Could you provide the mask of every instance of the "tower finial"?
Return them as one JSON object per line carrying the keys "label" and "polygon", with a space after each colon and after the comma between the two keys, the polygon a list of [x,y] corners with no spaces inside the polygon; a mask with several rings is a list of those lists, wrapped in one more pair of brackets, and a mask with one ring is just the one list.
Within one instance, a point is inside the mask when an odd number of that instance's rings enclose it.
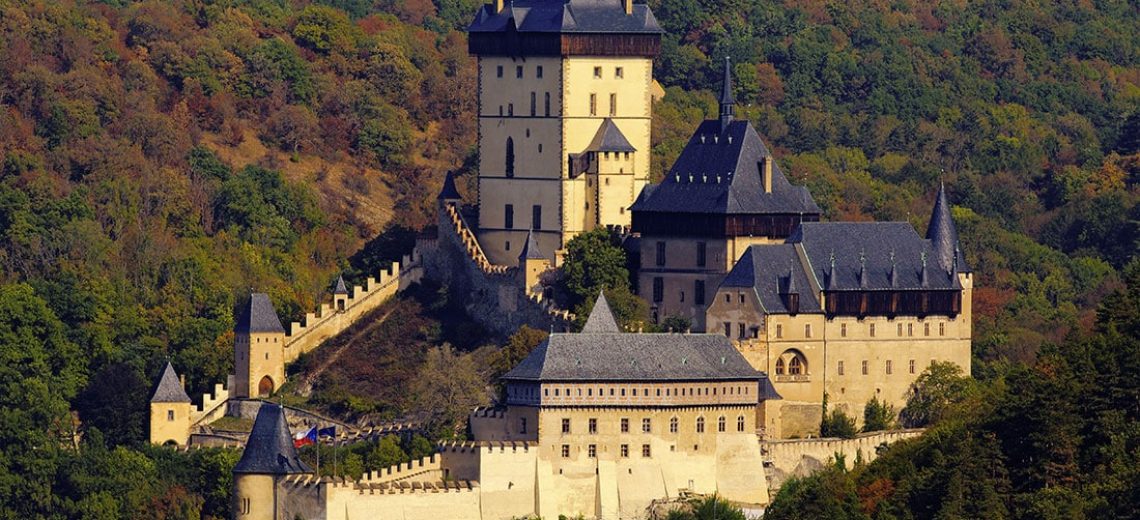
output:
{"label": "tower finial", "polygon": [[722,87],[722,92],[720,98],[720,118],[721,132],[725,131],[734,118],[734,109],[735,101],[733,93],[731,69],[731,59],[726,55],[724,67]]}

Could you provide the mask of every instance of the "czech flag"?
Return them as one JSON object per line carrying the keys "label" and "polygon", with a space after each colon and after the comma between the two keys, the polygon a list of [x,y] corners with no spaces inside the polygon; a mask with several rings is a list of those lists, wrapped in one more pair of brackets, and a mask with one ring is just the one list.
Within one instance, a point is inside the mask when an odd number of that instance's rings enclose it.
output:
{"label": "czech flag", "polygon": [[314,427],[306,431],[300,432],[294,435],[294,445],[296,449],[307,445],[311,445],[317,443],[317,429]]}

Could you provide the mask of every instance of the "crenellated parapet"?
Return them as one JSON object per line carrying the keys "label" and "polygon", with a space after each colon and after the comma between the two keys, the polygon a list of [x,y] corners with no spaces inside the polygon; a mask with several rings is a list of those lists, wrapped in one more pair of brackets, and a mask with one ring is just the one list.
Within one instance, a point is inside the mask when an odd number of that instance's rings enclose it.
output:
{"label": "crenellated parapet", "polygon": [[393,482],[412,479],[421,480],[428,478],[438,479],[442,473],[440,456],[436,453],[429,456],[399,464],[383,469],[366,473],[359,482],[363,484],[373,484]]}
{"label": "crenellated parapet", "polygon": [[488,274],[513,276],[518,267],[513,266],[497,265],[490,262],[484,253],[475,234],[468,225],[454,204],[447,204],[443,206],[445,214],[452,226],[453,231],[457,235],[469,258],[479,269]]}
{"label": "crenellated parapet", "polygon": [[190,421],[191,427],[211,422],[221,417],[225,414],[226,408],[225,404],[230,399],[230,389],[234,387],[234,375],[229,375],[225,384],[215,383],[212,394],[202,394],[202,405],[192,408],[190,415]]}

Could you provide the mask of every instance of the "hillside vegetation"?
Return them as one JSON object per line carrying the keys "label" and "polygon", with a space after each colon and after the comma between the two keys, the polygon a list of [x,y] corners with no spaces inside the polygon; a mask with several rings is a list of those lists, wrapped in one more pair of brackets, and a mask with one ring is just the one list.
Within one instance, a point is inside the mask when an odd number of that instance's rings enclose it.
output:
{"label": "hillside vegetation", "polygon": [[[232,371],[232,315],[251,288],[270,293],[284,322],[314,307],[342,269],[355,276],[399,255],[412,232],[431,222],[432,198],[446,168],[460,172],[460,187],[474,201],[475,71],[461,29],[478,4],[469,0],[201,0],[172,2],[0,0],[0,367],[0,518],[228,518],[228,469],[236,454],[222,451],[182,455],[142,447],[150,387],[167,357],[172,358],[196,396]],[[968,261],[977,269],[976,376],[1000,381],[1011,363],[1033,362],[1042,345],[1091,331],[1098,302],[1114,289],[1136,246],[1137,182],[1140,171],[1140,15],[1133,2],[879,2],[654,0],[651,4],[668,34],[655,70],[668,95],[655,107],[653,173],[660,176],[701,118],[712,115],[719,59],[734,58],[741,115],[754,121],[795,181],[808,184],[830,219],[908,219],[922,229],[940,178],[950,190]],[[439,364],[447,337],[431,331],[396,380]],[[351,406],[341,371],[324,381],[323,406]],[[358,412],[404,413],[413,402],[369,403]]]}

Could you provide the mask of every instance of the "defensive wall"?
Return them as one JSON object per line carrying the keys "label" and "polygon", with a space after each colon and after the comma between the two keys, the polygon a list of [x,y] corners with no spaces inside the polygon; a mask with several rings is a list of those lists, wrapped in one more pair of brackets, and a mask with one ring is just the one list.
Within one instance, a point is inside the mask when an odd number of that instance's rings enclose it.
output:
{"label": "defensive wall", "polygon": [[566,331],[574,318],[573,314],[558,308],[539,291],[530,291],[526,286],[525,275],[519,267],[492,264],[485,255],[474,233],[454,204],[446,203],[440,210],[436,238],[418,239],[415,254],[422,267],[423,276],[447,286],[452,295],[463,295],[465,308],[472,319],[496,335],[505,337],[513,333],[523,324],[544,330]]}
{"label": "defensive wall", "polygon": [[761,448],[769,481],[769,492],[772,496],[788,478],[806,476],[835,460],[837,455],[842,457],[847,468],[852,468],[856,459],[861,457],[863,462],[870,462],[877,458],[880,447],[903,440],[918,437],[926,430],[923,429],[906,429],[859,434],[854,439],[825,438],[774,440],[761,441]]}

